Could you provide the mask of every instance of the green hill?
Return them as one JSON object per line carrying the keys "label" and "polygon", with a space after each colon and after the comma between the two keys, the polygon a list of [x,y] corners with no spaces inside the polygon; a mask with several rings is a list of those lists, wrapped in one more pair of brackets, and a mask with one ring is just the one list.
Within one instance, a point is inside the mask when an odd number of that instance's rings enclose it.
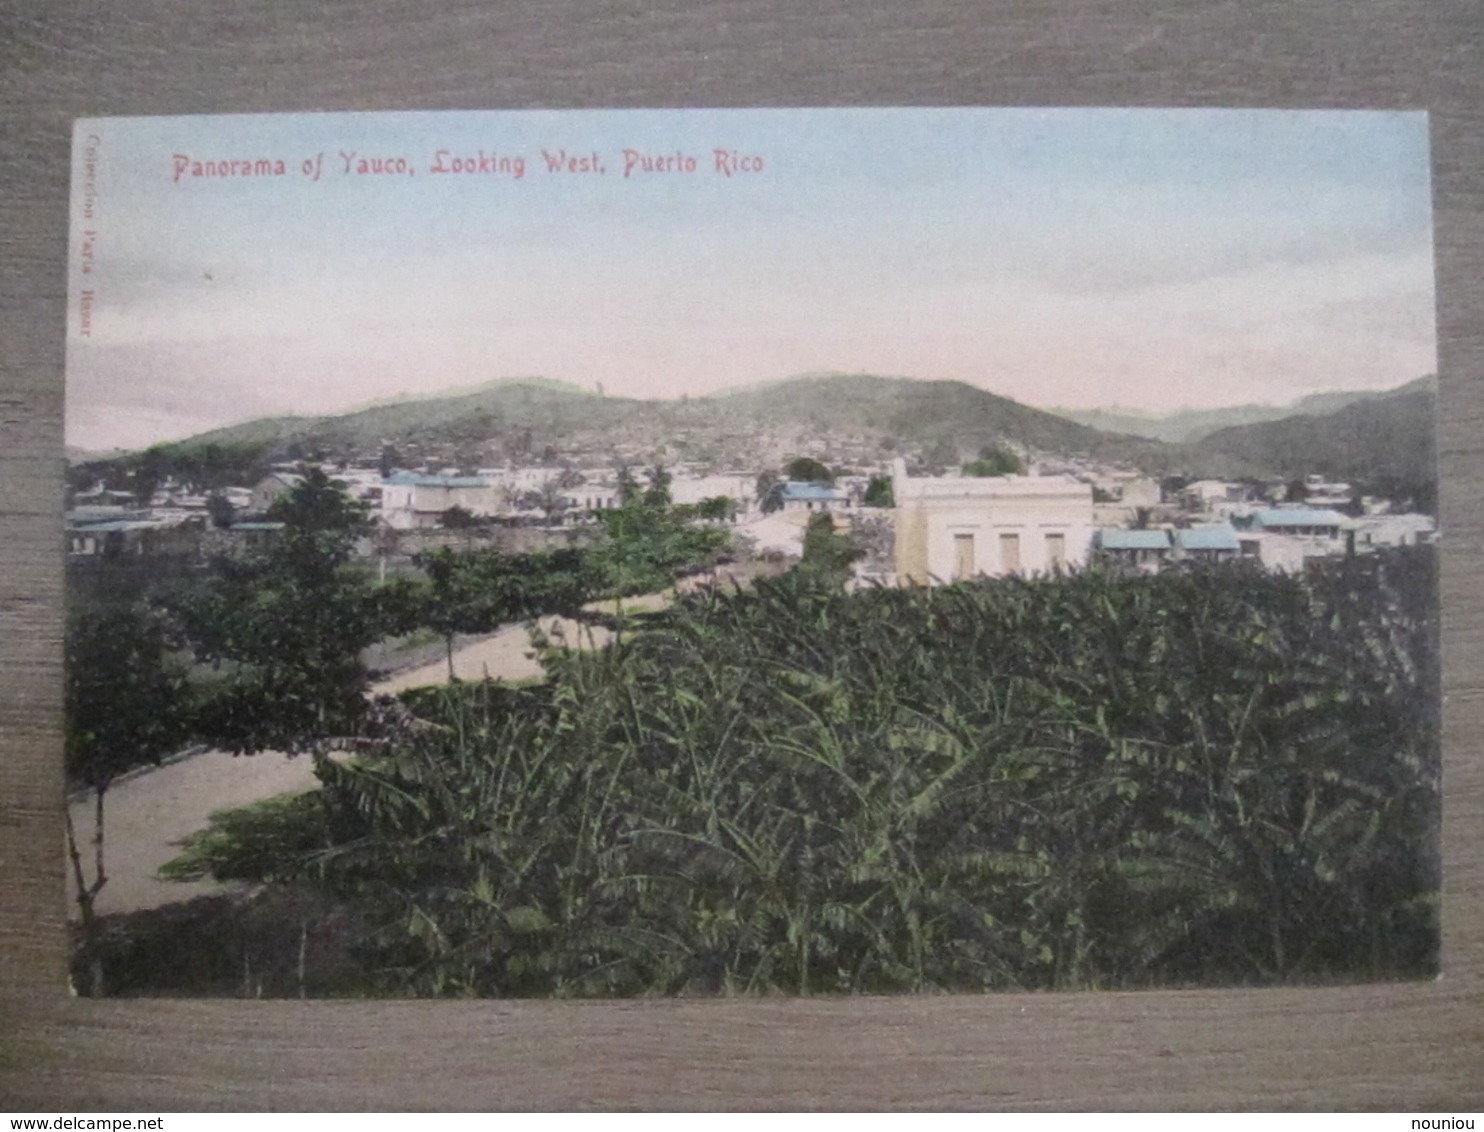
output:
{"label": "green hill", "polygon": [[535,379],[514,379],[482,385],[472,392],[413,400],[395,400],[336,416],[265,418],[200,434],[179,443],[179,447],[189,449],[213,443],[230,444],[270,441],[285,448],[290,444],[336,450],[353,449],[361,453],[375,452],[384,441],[396,444],[479,440],[513,431],[532,429],[568,431],[608,427],[649,403],[634,400],[601,397],[565,383]]}
{"label": "green hill", "polygon": [[1158,466],[1170,458],[1163,445],[1140,438],[1101,432],[962,382],[859,375],[810,375],[693,401],[692,405],[722,407],[725,412],[753,420],[760,426],[798,421],[829,431],[852,430],[864,435],[891,438],[901,447],[927,450],[936,447],[954,448],[961,458],[970,458],[986,445],[1008,442],[1047,455],[1084,456]]}
{"label": "green hill", "polygon": [[1287,478],[1316,472],[1333,479],[1368,485],[1389,484],[1414,485],[1435,484],[1437,474],[1435,426],[1436,400],[1434,379],[1428,378],[1408,384],[1390,393],[1359,401],[1322,415],[1295,415],[1280,420],[1221,429],[1187,448],[1252,464],[1266,474]]}
{"label": "green hill", "polygon": [[1164,469],[1170,452],[1158,442],[1100,432],[960,382],[849,375],[811,375],[713,396],[657,401],[602,396],[563,383],[522,379],[496,382],[456,395],[381,403],[339,416],[264,418],[200,434],[168,447],[177,452],[196,452],[208,447],[266,449],[271,459],[292,459],[310,455],[373,457],[388,443],[402,451],[495,444],[524,455],[552,446],[563,452],[592,452],[621,443],[640,448],[726,451],[736,457],[756,459],[771,439],[797,448],[815,437],[839,443],[859,442],[875,452],[937,453],[944,463],[974,456],[984,445],[1008,443],[1045,455],[1079,455]]}
{"label": "green hill", "polygon": [[1183,409],[1174,413],[1157,414],[1117,408],[1080,410],[1076,409],[1052,408],[1047,411],[1089,427],[1173,443],[1187,443],[1199,440],[1219,430],[1244,425],[1279,420],[1298,415],[1320,415],[1333,412],[1353,403],[1388,395],[1394,391],[1336,391],[1309,395],[1283,406],[1253,403],[1207,410]]}
{"label": "green hill", "polygon": [[[848,463],[870,465],[896,453],[947,466],[975,457],[984,446],[1013,446],[1041,459],[1082,458],[1134,467],[1153,475],[1292,477],[1314,472],[1361,482],[1431,483],[1435,477],[1431,380],[1344,405],[1335,411],[1221,429],[1193,443],[1174,444],[1092,428],[961,382],[820,373],[708,396],[665,401],[603,396],[571,385],[536,379],[503,380],[446,396],[380,403],[338,416],[265,418],[209,432],[157,450],[168,454],[167,468],[184,458],[219,469],[221,477],[239,455],[255,469],[273,461],[318,457],[376,459],[389,444],[410,467],[423,462],[479,465],[510,459],[597,462],[703,459],[725,466],[757,468],[800,454],[819,454]],[[116,469],[131,469],[143,458],[136,454],[113,462]],[[74,469],[109,478],[105,466]]]}

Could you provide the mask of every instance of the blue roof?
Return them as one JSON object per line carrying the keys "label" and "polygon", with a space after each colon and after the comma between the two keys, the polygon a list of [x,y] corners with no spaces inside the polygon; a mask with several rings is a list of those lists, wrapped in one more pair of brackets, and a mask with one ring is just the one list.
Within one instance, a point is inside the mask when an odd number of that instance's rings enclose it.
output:
{"label": "blue roof", "polygon": [[1176,541],[1183,550],[1240,551],[1240,543],[1236,531],[1228,524],[1212,524],[1174,532]]}
{"label": "blue roof", "polygon": [[444,476],[405,472],[399,472],[385,479],[383,483],[398,486],[463,487],[488,487],[488,480],[478,476]]}
{"label": "blue roof", "polygon": [[1347,518],[1338,512],[1328,509],[1294,508],[1281,508],[1261,511],[1255,517],[1255,522],[1260,526],[1266,528],[1276,528],[1298,526],[1344,526],[1347,522]]}
{"label": "blue roof", "polygon": [[843,494],[833,487],[827,485],[798,481],[788,481],[783,485],[781,496],[783,500],[831,501],[843,498]]}
{"label": "blue roof", "polygon": [[1098,530],[1097,534],[1099,545],[1106,550],[1168,550],[1171,544],[1168,531],[1162,530],[1135,530],[1110,528]]}
{"label": "blue roof", "polygon": [[65,518],[67,525],[77,527],[131,520],[142,520],[151,517],[148,509],[123,510],[112,507],[100,507],[82,506],[65,513]]}
{"label": "blue roof", "polygon": [[142,519],[125,519],[122,518],[89,522],[84,524],[68,524],[67,528],[70,533],[81,535],[96,533],[123,532],[139,530],[166,529],[166,524],[160,520]]}

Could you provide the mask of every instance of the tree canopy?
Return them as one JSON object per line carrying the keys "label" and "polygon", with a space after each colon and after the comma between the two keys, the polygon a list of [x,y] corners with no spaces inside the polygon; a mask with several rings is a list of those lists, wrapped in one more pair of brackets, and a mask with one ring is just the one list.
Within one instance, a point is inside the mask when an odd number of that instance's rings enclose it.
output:
{"label": "tree canopy", "polygon": [[868,507],[891,508],[895,507],[893,480],[890,476],[878,475],[870,478],[863,500],[863,505]]}
{"label": "tree canopy", "polygon": [[364,693],[369,679],[360,653],[384,631],[370,580],[364,569],[350,564],[355,539],[368,529],[366,506],[352,499],[320,469],[310,467],[295,486],[273,504],[268,515],[285,524],[264,550],[244,557],[219,557],[206,584],[178,597],[175,608],[198,660],[212,666],[213,674],[203,684],[204,700],[199,721],[205,739],[240,754],[272,748],[292,752],[311,750],[328,737],[356,734],[365,715]]}
{"label": "tree canopy", "polygon": [[962,473],[967,476],[986,478],[1021,474],[1024,470],[1022,462],[1014,452],[1007,449],[993,446],[987,446],[982,448],[978,459],[962,466]]}
{"label": "tree canopy", "polygon": [[615,649],[552,656],[545,686],[470,685],[409,696],[412,709],[432,724],[353,766],[325,763],[316,803],[265,814],[280,851],[240,820],[196,841],[196,866],[220,875],[287,877],[313,886],[361,915],[362,991],[454,995],[814,994],[1059,989],[1426,976],[1437,969],[1437,679],[1430,557],[1406,552],[1287,577],[1232,565],[1129,578],[1093,570],[1053,579],[986,579],[933,589],[826,590],[798,571],[735,593],[707,591],[681,601]]}
{"label": "tree canopy", "polygon": [[787,479],[792,481],[825,484],[834,484],[834,473],[825,465],[812,457],[796,457],[786,465],[785,475]]}

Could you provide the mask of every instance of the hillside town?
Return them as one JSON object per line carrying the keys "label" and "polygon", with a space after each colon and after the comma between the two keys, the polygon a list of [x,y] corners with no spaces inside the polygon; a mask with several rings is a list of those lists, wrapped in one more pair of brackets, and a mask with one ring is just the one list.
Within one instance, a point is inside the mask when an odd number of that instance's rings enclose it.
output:
{"label": "hillside town", "polygon": [[[925,583],[1076,568],[1094,560],[1148,573],[1194,560],[1248,559],[1271,571],[1296,572],[1313,560],[1435,541],[1435,517],[1405,508],[1405,501],[1357,493],[1351,486],[1313,473],[1300,480],[1155,479],[1124,467],[1085,460],[1043,459],[1012,453],[1011,469],[988,475],[973,462],[932,475],[903,457],[866,464],[857,452],[816,451],[814,479],[788,479],[788,465],[722,470],[684,461],[665,469],[671,503],[694,506],[713,500],[745,552],[781,560],[799,557],[809,519],[827,513],[842,533],[869,531],[856,576],[877,583]],[[516,464],[474,470],[388,468],[369,462],[324,464],[324,470],[369,509],[375,528],[356,548],[363,557],[394,562],[440,546],[527,548],[567,545],[593,527],[595,514],[621,506],[627,468]],[[146,498],[96,484],[73,493],[66,514],[67,547],[72,561],[168,559],[184,564],[264,545],[282,525],[272,518],[272,505],[301,481],[305,461],[280,462],[259,480],[201,493],[167,477]],[[872,483],[890,484],[890,492],[871,493]]]}
{"label": "hillside town", "polygon": [[[1155,477],[1119,461],[1048,453],[1008,441],[948,452],[906,444],[846,455],[818,442],[806,454],[752,463],[536,461],[476,466],[402,459],[282,459],[251,477],[189,463],[73,481],[66,522],[68,552],[69,890],[78,915],[73,987],[86,994],[559,996],[971,990],[1327,977],[1373,959],[1288,941],[1370,934],[1396,973],[1433,971],[1432,863],[1415,834],[1436,791],[1431,514],[1318,472],[1295,479]],[[877,846],[919,846],[902,876],[943,876],[921,905],[976,908],[915,963],[912,922],[842,923],[811,952],[789,945],[790,920],[854,899],[880,866]],[[1275,938],[1270,909],[1332,881],[1280,875],[1296,855],[1352,862],[1354,895],[1332,927],[1296,909]],[[1148,893],[1107,869],[1087,896],[1061,884],[1090,861],[1163,862],[1177,852],[1239,895],[1206,905],[1204,882],[1164,871]],[[587,930],[595,916],[677,944],[635,957]],[[691,939],[695,900],[717,900],[719,921],[755,916],[747,930]],[[1167,905],[1180,911],[1167,943],[1143,953],[1143,925]],[[1101,950],[1089,961],[1063,925],[1091,917]],[[655,870],[684,899],[655,901],[631,884]],[[1384,798],[1386,853],[1366,855],[1376,831],[1362,820]],[[764,903],[780,884],[801,909],[777,919]],[[1204,967],[1233,932],[1247,941],[1241,953]],[[868,883],[867,900],[897,899],[888,878]],[[438,934],[406,930],[408,901]],[[845,945],[868,957],[846,968],[832,958]],[[1203,822],[1220,844],[1182,839]],[[525,862],[574,861],[561,875]],[[1356,764],[1367,779],[1331,789]],[[1307,794],[1315,819],[1285,801]],[[110,865],[102,866],[105,793]]]}

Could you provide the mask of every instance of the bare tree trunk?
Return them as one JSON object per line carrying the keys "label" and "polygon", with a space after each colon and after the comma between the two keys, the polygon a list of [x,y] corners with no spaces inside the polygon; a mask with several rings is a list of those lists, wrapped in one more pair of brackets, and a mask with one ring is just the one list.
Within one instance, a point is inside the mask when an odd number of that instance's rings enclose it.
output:
{"label": "bare tree trunk", "polygon": [[1273,959],[1277,975],[1280,981],[1287,981],[1288,971],[1281,922],[1279,917],[1275,912],[1270,918],[1270,933]]}
{"label": "bare tree trunk", "polygon": [[298,996],[302,999],[307,998],[306,987],[307,919],[308,918],[301,915],[297,968]]}
{"label": "bare tree trunk", "polygon": [[95,812],[95,831],[92,839],[94,847],[95,875],[91,885],[86,881],[70,805],[65,808],[67,846],[72,865],[83,934],[82,954],[88,962],[89,974],[89,994],[94,997],[101,997],[104,992],[104,975],[96,912],[96,897],[108,880],[104,868],[104,800],[107,784],[94,786]]}

